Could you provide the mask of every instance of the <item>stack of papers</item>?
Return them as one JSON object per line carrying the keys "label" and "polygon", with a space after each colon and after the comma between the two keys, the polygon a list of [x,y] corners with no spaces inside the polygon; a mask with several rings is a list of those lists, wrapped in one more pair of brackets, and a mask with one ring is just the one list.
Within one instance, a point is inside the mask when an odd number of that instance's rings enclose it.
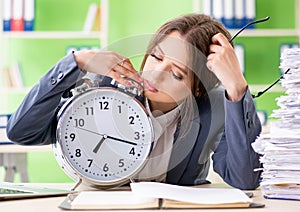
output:
{"label": "stack of papers", "polygon": [[263,169],[261,187],[263,193],[266,198],[276,198],[283,199],[300,200],[300,48],[293,48],[291,49],[286,49],[282,54],[280,68],[284,70],[289,70],[288,72],[281,81],[282,86],[286,89],[286,94],[276,99],[279,109],[273,111],[270,118],[275,118],[275,122],[270,125],[270,133],[261,135],[253,144],[254,150],[263,155],[260,159],[263,165]]}

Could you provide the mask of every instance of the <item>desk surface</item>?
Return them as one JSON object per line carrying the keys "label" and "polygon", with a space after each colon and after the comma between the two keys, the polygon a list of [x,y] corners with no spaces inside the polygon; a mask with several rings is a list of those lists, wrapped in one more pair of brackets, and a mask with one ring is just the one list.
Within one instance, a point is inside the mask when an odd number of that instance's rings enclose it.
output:
{"label": "desk surface", "polygon": [[[30,199],[14,200],[4,201],[0,201],[0,211],[8,211],[13,212],[26,211],[40,211],[45,212],[64,211],[57,207],[63,202],[63,200],[67,197],[64,196],[60,197],[53,197]],[[208,209],[188,210],[191,211],[199,211],[204,212],[202,211],[214,212],[219,211],[217,212],[224,211],[245,212],[251,210],[255,211],[274,212],[283,212],[281,211],[294,212],[299,211],[300,207],[300,201],[276,200],[271,200],[263,198],[261,194],[260,190],[253,191],[254,195],[253,200],[258,203],[265,203],[265,208],[241,209],[233,209],[235,210],[227,209]],[[66,189],[70,189],[75,185],[70,183],[63,184],[59,184],[35,184],[39,186],[41,185],[50,187],[55,188]],[[183,211],[181,210],[165,210],[169,212],[178,211]],[[155,211],[153,210],[140,210],[146,212]],[[213,185],[207,185],[204,187],[216,187]],[[30,185],[35,185],[34,183]],[[127,210],[128,212],[131,210]]]}
{"label": "desk surface", "polygon": [[52,151],[52,145],[48,145],[34,146],[24,146],[16,144],[1,144],[0,147],[0,153],[20,153],[35,152],[39,152]]}

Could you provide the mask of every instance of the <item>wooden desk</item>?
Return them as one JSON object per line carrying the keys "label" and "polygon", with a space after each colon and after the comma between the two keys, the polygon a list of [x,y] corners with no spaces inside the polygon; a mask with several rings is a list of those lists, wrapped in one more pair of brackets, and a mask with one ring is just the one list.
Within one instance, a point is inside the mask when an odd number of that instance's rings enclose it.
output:
{"label": "wooden desk", "polygon": [[[57,207],[63,202],[66,197],[50,197],[48,198],[24,199],[20,200],[0,201],[0,211],[18,212],[23,211],[25,212],[30,211],[38,211],[47,212],[64,211]],[[254,195],[253,200],[258,203],[265,203],[265,208],[241,209],[209,209],[187,210],[190,211],[198,211],[202,212],[206,211],[211,212],[229,211],[240,212],[246,212],[250,210],[254,212],[264,211],[265,212],[298,212],[300,208],[300,201],[275,200],[270,200],[263,198],[259,189],[254,191],[253,190]],[[41,185],[50,187],[55,188],[66,189],[70,189],[75,185],[71,183],[61,184],[35,184],[40,186]],[[178,211],[182,212],[184,210],[165,210],[169,212]],[[213,184],[211,185],[205,185],[205,187],[217,187]],[[140,210],[144,212],[156,211],[158,210]],[[137,211],[136,209],[132,211]],[[127,210],[128,212],[131,210]]]}

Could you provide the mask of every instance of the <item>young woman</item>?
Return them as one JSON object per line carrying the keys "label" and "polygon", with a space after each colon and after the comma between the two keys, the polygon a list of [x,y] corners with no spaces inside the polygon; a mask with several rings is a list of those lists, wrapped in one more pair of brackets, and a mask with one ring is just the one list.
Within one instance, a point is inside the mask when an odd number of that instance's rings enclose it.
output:
{"label": "young woman", "polygon": [[151,180],[183,185],[192,185],[206,183],[210,162],[211,152],[214,170],[229,184],[240,189],[255,189],[259,183],[260,172],[254,172],[254,169],[260,166],[259,155],[254,152],[251,145],[261,131],[261,127],[251,95],[241,70],[233,48],[233,44],[228,42],[230,35],[226,29],[219,23],[204,15],[196,14],[189,14],[177,18],[166,23],[158,29],[150,42],[141,67],[141,74],[136,71],[128,58],[114,52],[101,50],[78,51],[68,55],[63,58],[41,78],[39,83],[33,87],[18,109],[12,116],[8,123],[7,132],[9,138],[19,144],[28,145],[49,144],[54,142],[57,124],[56,116],[63,98],[86,73],[86,72],[109,77],[126,86],[131,86],[130,77],[144,85],[144,98],[143,102],[147,109],[154,125],[155,139],[154,148],[146,165],[136,177],[137,180]]}

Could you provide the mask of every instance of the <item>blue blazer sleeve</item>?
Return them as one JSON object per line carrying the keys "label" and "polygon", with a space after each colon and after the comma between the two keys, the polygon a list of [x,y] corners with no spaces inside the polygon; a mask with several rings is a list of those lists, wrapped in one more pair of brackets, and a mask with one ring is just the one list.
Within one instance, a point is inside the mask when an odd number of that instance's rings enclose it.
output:
{"label": "blue blazer sleeve", "polygon": [[15,113],[14,112],[8,122],[7,129],[7,134],[9,139],[19,144],[28,145],[51,144],[55,138],[56,126],[56,113],[59,108],[63,93],[74,85],[83,75],[83,74],[78,67],[72,53],[63,58],[40,79],[39,83],[35,85],[27,95]]}
{"label": "blue blazer sleeve", "polygon": [[225,98],[224,107],[225,105],[225,129],[220,141],[213,155],[213,165],[214,169],[223,179],[227,183],[235,187],[243,189],[255,189],[259,184],[260,172],[255,172],[254,169],[260,167],[259,156],[253,149],[251,145],[255,140],[261,131],[261,124],[256,112],[256,109],[251,95],[249,89],[239,102],[231,102]]}

